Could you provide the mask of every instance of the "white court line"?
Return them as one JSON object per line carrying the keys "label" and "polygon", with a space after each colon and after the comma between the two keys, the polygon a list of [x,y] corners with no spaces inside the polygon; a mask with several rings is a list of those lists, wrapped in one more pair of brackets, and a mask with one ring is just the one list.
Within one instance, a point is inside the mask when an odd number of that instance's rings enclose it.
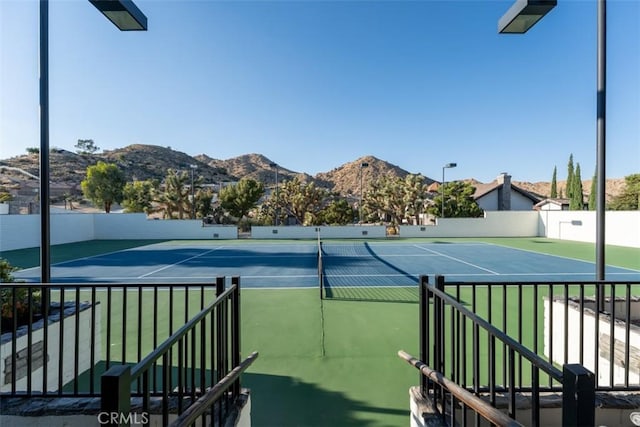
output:
{"label": "white court line", "polygon": [[[530,253],[569,260],[594,265],[594,261],[589,261],[581,259],[560,255],[534,251],[534,250],[513,247],[505,245],[494,243],[486,243],[487,245],[491,245],[502,248],[511,249],[516,251],[520,251]],[[632,268],[624,267],[611,264],[607,264],[607,266],[619,269],[626,270],[637,273],[640,273],[640,270],[636,270]],[[606,273],[607,275],[612,273]]]}
{"label": "white court line", "polygon": [[495,275],[500,275],[500,273],[491,270],[471,263],[465,261],[442,253],[440,253],[431,249],[420,246],[417,244],[414,246],[422,250],[428,251],[433,253],[453,260],[488,272]]}
{"label": "white court line", "polygon": [[191,260],[200,257],[217,250],[221,249],[222,247],[221,246],[216,248],[206,251],[202,253],[183,260],[173,264],[168,265],[145,274],[137,277],[137,279],[141,279],[156,273],[175,266]]}

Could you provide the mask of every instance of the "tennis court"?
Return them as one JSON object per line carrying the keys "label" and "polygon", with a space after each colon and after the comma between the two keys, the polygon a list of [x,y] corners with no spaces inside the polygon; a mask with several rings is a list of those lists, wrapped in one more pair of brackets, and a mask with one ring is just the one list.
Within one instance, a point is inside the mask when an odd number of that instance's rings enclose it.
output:
{"label": "tennis court", "polygon": [[[514,281],[595,280],[595,263],[570,257],[542,253],[478,241],[437,242],[413,241],[394,242],[380,241],[323,241],[322,246],[322,276],[326,293],[343,288],[414,287],[420,275],[441,274],[454,281]],[[244,288],[310,288],[319,286],[318,253],[318,241],[259,242],[169,241],[55,263],[52,267],[52,281],[62,283],[128,282],[145,283],[206,283],[218,276],[241,276]],[[640,280],[640,261],[638,267],[634,268],[607,265],[606,275],[609,280]],[[15,272],[16,279],[37,282],[41,273],[37,267]]]}
{"label": "tennis court", "polygon": [[[52,277],[55,282],[86,283],[213,283],[215,277],[239,275],[244,291],[242,298],[242,352],[260,351],[260,358],[243,377],[243,383],[252,392],[252,423],[257,426],[402,426],[408,423],[408,388],[418,383],[418,374],[395,356],[399,349],[418,354],[418,304],[406,304],[403,292],[413,298],[419,274],[445,274],[453,280],[584,280],[594,278],[593,245],[544,239],[459,239],[380,241],[323,241],[322,268],[325,290],[348,295],[319,300],[318,241],[208,241],[122,242],[106,241],[84,242],[52,247]],[[640,276],[640,250],[608,246],[607,276],[612,280],[638,280]],[[134,344],[141,333],[135,323],[137,306],[133,300],[129,305],[128,359],[136,360]],[[14,265],[33,266],[37,264],[37,250],[2,254]],[[26,268],[14,274],[18,280],[39,281],[39,268]],[[175,307],[184,304],[184,295],[180,292],[174,299]],[[115,341],[112,354],[120,354],[121,348]],[[114,305],[118,304],[120,293],[113,293]],[[188,306],[195,311],[200,306],[194,301]],[[107,325],[107,312],[103,310],[103,325]],[[121,324],[113,323],[113,330],[119,332]],[[166,313],[168,302],[157,310]],[[144,338],[149,339],[149,329],[144,329]]]}

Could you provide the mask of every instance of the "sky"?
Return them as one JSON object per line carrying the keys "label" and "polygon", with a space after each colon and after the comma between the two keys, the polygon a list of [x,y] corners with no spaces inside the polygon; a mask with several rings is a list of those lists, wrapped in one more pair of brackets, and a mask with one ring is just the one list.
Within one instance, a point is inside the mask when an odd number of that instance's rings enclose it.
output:
{"label": "sky", "polygon": [[[456,162],[458,167],[446,170],[446,180],[474,178],[487,183],[504,171],[518,181],[550,181],[555,166],[560,180],[565,179],[569,154],[581,167],[582,179],[590,179],[596,169],[596,0],[558,0],[558,5],[525,35],[498,35],[497,22],[514,0],[428,1],[296,1],[134,0],[148,19],[148,32],[121,32],[86,0],[50,0],[49,25],[50,146],[74,151],[78,139],[91,139],[104,151],[136,144],[162,145],[192,155],[203,154],[222,160],[250,153],[260,153],[287,169],[317,175],[371,154],[413,173],[440,180],[444,163]],[[0,160],[26,153],[26,147],[39,147],[38,50],[38,2],[34,0],[0,0]],[[609,0],[607,14],[607,177],[618,178],[640,171],[640,2],[633,0]]]}

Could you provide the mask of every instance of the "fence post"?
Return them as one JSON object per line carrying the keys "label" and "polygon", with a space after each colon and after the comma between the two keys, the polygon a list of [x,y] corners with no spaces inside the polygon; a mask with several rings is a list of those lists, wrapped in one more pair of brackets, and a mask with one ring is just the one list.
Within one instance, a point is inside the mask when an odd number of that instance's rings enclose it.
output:
{"label": "fence post", "polygon": [[[419,338],[420,352],[419,356],[422,361],[427,364],[429,363],[428,356],[428,341],[427,337],[428,331],[427,323],[428,319],[429,292],[427,288],[429,283],[428,276],[424,275],[420,275],[419,280],[419,308],[420,312],[419,325]],[[427,397],[428,380],[426,376],[420,373],[420,386],[423,397]]]}
{"label": "fence post", "polygon": [[[114,365],[101,376],[101,411],[98,417],[101,425],[118,426],[130,426],[129,422],[131,409],[131,377],[130,375],[131,367],[127,365]],[[124,423],[119,422],[124,420]]]}
{"label": "fence post", "polygon": [[581,426],[595,426],[595,375],[580,364],[565,364],[563,367],[563,386],[562,425],[566,427]]}
{"label": "fence post", "polygon": [[[232,302],[232,369],[233,369],[239,366],[241,361],[241,335],[240,331],[241,323],[240,279],[237,275],[232,278],[232,285],[236,286]],[[234,399],[238,397],[240,393],[240,377],[234,382],[233,391]]]}

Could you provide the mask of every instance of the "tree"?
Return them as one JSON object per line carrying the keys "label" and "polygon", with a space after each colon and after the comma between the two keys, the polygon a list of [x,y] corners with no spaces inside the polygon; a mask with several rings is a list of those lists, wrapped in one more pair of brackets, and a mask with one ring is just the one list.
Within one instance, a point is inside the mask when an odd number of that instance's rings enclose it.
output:
{"label": "tree", "polygon": [[83,155],[87,155],[96,153],[100,148],[96,145],[92,139],[78,139],[78,140],[75,146],[77,153]]}
{"label": "tree", "polygon": [[567,175],[566,188],[565,193],[567,198],[571,199],[572,197],[573,182],[574,176],[574,169],[573,156],[574,155],[570,154],[569,163],[568,161],[567,169],[568,173]]}
{"label": "tree", "polygon": [[187,184],[190,182],[190,175],[185,171],[179,171],[172,169],[168,169],[165,179],[163,192],[157,192],[155,201],[160,204],[160,209],[163,213],[163,218],[168,219],[174,219],[176,212],[179,219],[184,219],[186,213],[190,211],[190,203],[189,198],[190,194],[190,190]]}
{"label": "tree", "polygon": [[91,201],[97,206],[102,205],[106,213],[110,213],[112,204],[121,202],[123,197],[123,189],[125,185],[124,174],[116,165],[100,161],[95,165],[87,167],[86,179],[81,182],[81,186],[84,196]]}
{"label": "tree", "polygon": [[615,197],[610,204],[610,208],[614,210],[640,210],[640,174],[633,174],[625,177],[625,186],[621,194]]}
{"label": "tree", "polygon": [[158,181],[150,180],[146,180],[142,181],[129,182],[124,186],[123,195],[123,205],[127,213],[137,212],[143,212],[148,214],[152,211],[154,196],[159,185]]}
{"label": "tree", "polygon": [[[478,205],[472,196],[475,192],[475,187],[469,183],[454,181],[446,184],[444,188],[444,206],[445,216],[449,218],[477,217],[482,216],[483,211]],[[441,216],[442,202],[442,193],[439,193],[434,199],[434,204],[428,207],[427,211],[435,216]]]}
{"label": "tree", "polygon": [[331,225],[345,225],[353,223],[356,214],[354,210],[345,199],[340,198],[332,200],[319,214],[318,217],[319,223]]}
{"label": "tree", "polygon": [[593,176],[591,184],[589,197],[588,204],[588,209],[591,210],[596,210],[597,200],[597,171],[595,171]]}
{"label": "tree", "polygon": [[584,206],[583,191],[581,176],[580,168],[580,164],[578,162],[569,187],[570,191],[569,210],[583,210]]}
{"label": "tree", "polygon": [[242,178],[237,184],[227,186],[221,190],[219,195],[222,208],[226,210],[233,216],[241,219],[247,216],[250,210],[256,207],[258,201],[264,193],[264,185],[261,183],[249,178]]}
{"label": "tree", "polygon": [[552,198],[556,198],[558,197],[557,184],[557,168],[558,167],[554,166],[551,184],[550,197]]}
{"label": "tree", "polygon": [[39,154],[40,151],[38,147],[27,147],[26,150],[27,153],[31,155],[35,154]]}
{"label": "tree", "polygon": [[[304,225],[313,225],[319,223],[318,215],[326,204],[329,197],[328,191],[324,189],[316,187],[314,183],[304,184],[296,177],[291,180],[283,182],[278,192],[277,209],[281,217],[288,214],[296,218],[297,222]],[[279,223],[282,223],[282,218],[280,218]]]}
{"label": "tree", "polygon": [[200,189],[195,193],[195,205],[196,217],[204,218],[208,216],[213,213],[213,208],[212,204],[213,196],[213,192],[209,189],[204,190]]}

